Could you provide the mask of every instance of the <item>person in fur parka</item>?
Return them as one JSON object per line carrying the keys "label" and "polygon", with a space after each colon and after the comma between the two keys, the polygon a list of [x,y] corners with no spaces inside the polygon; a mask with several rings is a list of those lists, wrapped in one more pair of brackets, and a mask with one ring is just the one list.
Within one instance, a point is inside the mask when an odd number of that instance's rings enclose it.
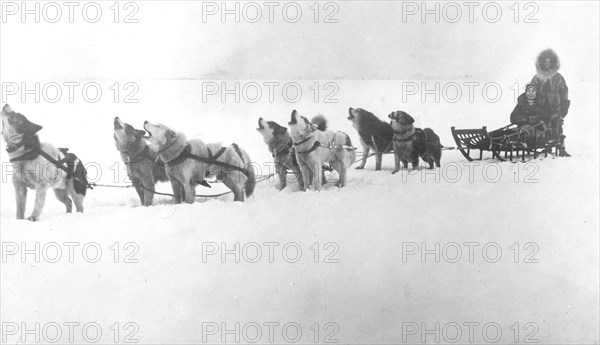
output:
{"label": "person in fur parka", "polygon": [[558,133],[561,141],[560,156],[571,156],[565,151],[564,144],[564,136],[562,133],[563,118],[567,115],[570,105],[570,101],[568,97],[568,89],[565,79],[558,71],[560,68],[560,63],[557,54],[551,49],[546,49],[540,53],[536,61],[536,66],[537,72],[530,83],[535,85],[538,91],[539,102],[549,111],[549,117],[558,121]]}

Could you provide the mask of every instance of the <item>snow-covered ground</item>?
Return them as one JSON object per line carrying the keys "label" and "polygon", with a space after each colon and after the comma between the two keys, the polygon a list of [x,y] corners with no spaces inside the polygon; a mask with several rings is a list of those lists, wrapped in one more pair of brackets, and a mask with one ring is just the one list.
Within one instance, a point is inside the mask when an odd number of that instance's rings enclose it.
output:
{"label": "snow-covered ground", "polygon": [[[28,343],[36,339],[24,332],[39,323],[40,342],[52,340],[60,328],[60,342],[69,342],[68,322],[75,322],[73,339],[76,344],[94,340],[97,328],[102,331],[101,343],[123,342],[128,334],[142,343],[210,343],[239,342],[291,343],[301,329],[300,344],[338,340],[342,343],[417,343],[454,340],[468,344],[471,324],[474,343],[491,343],[500,329],[500,343],[538,339],[542,343],[582,343],[598,341],[598,138],[597,99],[581,99],[573,92],[573,105],[565,126],[572,158],[544,158],[524,163],[500,163],[489,159],[469,165],[458,151],[444,151],[442,169],[392,175],[393,155],[384,156],[384,170],[375,173],[372,157],[364,171],[351,169],[347,188],[328,186],[324,192],[297,192],[295,183],[280,193],[276,189],[277,177],[259,184],[254,196],[245,203],[233,203],[231,195],[200,201],[192,205],[172,205],[168,197],[156,196],[155,206],[143,208],[132,189],[97,188],[89,192],[84,214],[64,214],[62,207],[49,193],[41,222],[14,221],[14,198],[10,181],[2,184],[1,220],[3,249],[1,299],[5,342],[18,343],[23,332]],[[110,137],[114,114],[138,126],[145,119],[162,121],[193,135],[224,142],[235,141],[247,149],[260,166],[269,162],[269,153],[255,129],[259,115],[285,125],[292,107],[303,111],[303,105],[278,105],[279,109],[227,103],[209,116],[175,115],[187,106],[176,98],[142,102],[138,111],[95,114],[95,120],[69,136],[52,134],[56,122],[50,122],[39,135],[59,145],[68,145],[85,160],[97,162],[106,172],[98,182],[112,184],[118,155]],[[484,103],[456,105],[436,104],[397,105],[390,97],[375,103],[359,97],[359,81],[340,83],[343,92],[339,104],[321,106],[333,128],[346,130],[358,146],[358,136],[345,118],[347,106],[361,106],[383,116],[396,107],[419,115],[420,124],[434,128],[447,146],[453,145],[448,126],[495,128],[505,123],[512,106]],[[389,82],[369,82],[374,94],[393,95]],[[219,193],[223,187],[216,184],[213,189],[198,187],[198,193]],[[46,124],[34,110],[24,112],[35,122]],[[172,110],[146,112],[144,108],[161,105]],[[169,184],[158,184],[157,190],[170,192]],[[572,89],[595,86],[572,83]],[[40,256],[22,253],[31,249]]]}
{"label": "snow-covered ground", "polygon": [[[361,152],[357,133],[347,119],[349,107],[361,107],[386,120],[390,111],[403,110],[414,116],[419,127],[433,127],[445,146],[455,146],[449,128],[497,128],[506,125],[519,93],[535,73],[534,57],[549,46],[559,54],[572,105],[564,126],[570,158],[546,157],[524,163],[500,163],[488,158],[470,165],[458,151],[444,151],[440,170],[393,174],[393,155],[384,156],[383,170],[375,173],[373,157],[364,170],[350,169],[347,186],[339,190],[331,183],[321,192],[298,192],[295,183],[279,193],[277,177],[260,183],[247,203],[233,203],[231,195],[202,199],[191,205],[173,205],[168,197],[156,196],[154,207],[141,207],[134,189],[98,187],[88,192],[84,214],[66,214],[50,191],[40,222],[15,221],[15,204],[4,143],[0,144],[2,179],[0,186],[0,343],[71,343],[210,344],[233,343],[316,344],[522,343],[561,344],[599,343],[599,164],[598,3],[581,1],[459,3],[463,13],[458,23],[447,21],[457,3],[425,2],[447,10],[438,23],[434,15],[402,17],[403,10],[418,3],[405,1],[291,2],[304,8],[300,22],[285,21],[278,3],[274,22],[224,19],[217,14],[203,21],[203,1],[98,2],[105,12],[96,24],[81,19],[82,4],[73,7],[77,18],[70,24],[64,2],[22,2],[48,7],[40,24],[33,15],[7,14],[21,3],[2,1],[3,20],[0,24],[2,100],[43,128],[40,140],[68,148],[87,163],[90,179],[99,184],[127,186],[125,172],[112,138],[114,116],[141,129],[144,120],[167,125],[208,142],[237,143],[248,152],[263,176],[270,173],[272,158],[256,129],[259,116],[286,126],[293,108],[306,116],[325,114],[332,129],[346,131]],[[85,86],[103,92],[98,102],[86,101],[81,94]],[[45,21],[57,5],[64,9],[60,23]],[[197,187],[198,194],[218,194],[225,189],[218,183],[211,189]],[[487,20],[497,6],[502,8],[503,17],[497,22]],[[134,8],[136,23],[122,23]],[[170,184],[158,184],[157,190],[170,193]],[[27,213],[32,211],[34,195],[30,190]],[[229,6],[255,3],[229,1]],[[58,88],[62,98],[53,103]],[[75,85],[71,103],[69,85]]]}

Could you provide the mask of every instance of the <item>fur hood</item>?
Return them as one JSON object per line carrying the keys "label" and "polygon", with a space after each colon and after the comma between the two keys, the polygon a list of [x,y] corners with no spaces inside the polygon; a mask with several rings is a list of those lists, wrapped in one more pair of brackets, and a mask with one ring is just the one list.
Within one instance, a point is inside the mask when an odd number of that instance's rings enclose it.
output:
{"label": "fur hood", "polygon": [[[551,49],[546,49],[539,54],[536,61],[536,65],[537,75],[540,79],[545,80],[552,78],[556,74],[560,68],[560,62],[558,57],[556,53]],[[547,58],[551,59],[550,60],[550,68],[545,70],[544,64]]]}

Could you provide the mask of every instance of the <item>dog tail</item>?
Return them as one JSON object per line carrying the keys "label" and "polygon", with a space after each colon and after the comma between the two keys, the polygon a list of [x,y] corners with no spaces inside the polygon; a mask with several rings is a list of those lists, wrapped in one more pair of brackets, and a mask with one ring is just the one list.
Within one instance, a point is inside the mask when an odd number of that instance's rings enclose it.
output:
{"label": "dog tail", "polygon": [[317,125],[317,128],[321,131],[326,131],[327,129],[327,119],[322,115],[318,115],[314,117],[313,118],[311,121],[313,124]]}
{"label": "dog tail", "polygon": [[247,164],[245,170],[247,178],[245,185],[245,193],[246,197],[250,197],[253,193],[255,189],[256,183],[256,177],[254,168],[252,164]]}

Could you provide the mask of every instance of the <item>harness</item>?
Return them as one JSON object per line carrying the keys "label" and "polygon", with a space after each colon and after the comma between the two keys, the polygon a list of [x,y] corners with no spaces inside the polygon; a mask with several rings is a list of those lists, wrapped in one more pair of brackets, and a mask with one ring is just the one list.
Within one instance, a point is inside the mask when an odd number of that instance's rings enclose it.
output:
{"label": "harness", "polygon": [[136,164],[144,160],[149,160],[154,162],[158,165],[160,166],[164,166],[164,164],[160,159],[156,159],[151,156],[149,152],[150,147],[146,145],[142,151],[132,156],[129,156],[129,153],[125,151],[119,151],[123,154],[128,155],[128,158],[126,162],[124,162],[126,166],[127,165]]}
{"label": "harness", "polygon": [[[86,171],[81,162],[78,168],[81,167],[81,169],[76,169],[74,161],[78,159],[73,153],[68,153],[68,149],[64,148],[58,148],[63,153],[64,158],[57,160],[44,151],[38,146],[33,146],[31,150],[18,157],[12,158],[9,160],[12,164],[14,162],[31,160],[36,158],[40,155],[50,162],[56,167],[67,173],[67,178],[72,178],[74,182],[74,189],[79,194],[85,195],[86,188],[93,189],[92,185],[87,182]],[[81,180],[79,177],[74,175],[81,175]]]}
{"label": "harness", "polygon": [[[322,145],[318,140],[316,140],[312,147],[308,150],[304,151],[298,151],[296,147],[296,153],[303,154],[307,154],[311,153],[317,149],[317,148],[321,147],[329,149],[348,150],[356,150],[356,148],[352,146],[346,145],[334,145],[335,139],[335,133],[330,143],[329,141],[326,146]],[[309,141],[311,138],[310,136],[305,139],[297,143],[292,144],[297,147],[298,146]]]}
{"label": "harness", "polygon": [[[413,138],[417,133],[417,131],[413,128],[411,129],[403,132],[395,131],[394,132],[393,140],[399,142],[405,142],[413,140]],[[397,137],[397,135],[399,136],[401,137]]]}
{"label": "harness", "polygon": [[[209,148],[207,148],[209,154],[208,158],[195,155],[191,153],[191,147],[189,143],[187,143],[183,151],[175,158],[163,164],[170,166],[174,166],[179,164],[183,162],[187,159],[191,159],[212,165],[218,165],[241,172],[248,177],[245,169],[232,164],[227,163],[218,161],[218,158],[226,151],[226,147],[222,147],[214,156]],[[245,164],[241,151],[237,144],[233,143],[232,145],[242,161]],[[161,150],[164,151],[165,149]]]}

